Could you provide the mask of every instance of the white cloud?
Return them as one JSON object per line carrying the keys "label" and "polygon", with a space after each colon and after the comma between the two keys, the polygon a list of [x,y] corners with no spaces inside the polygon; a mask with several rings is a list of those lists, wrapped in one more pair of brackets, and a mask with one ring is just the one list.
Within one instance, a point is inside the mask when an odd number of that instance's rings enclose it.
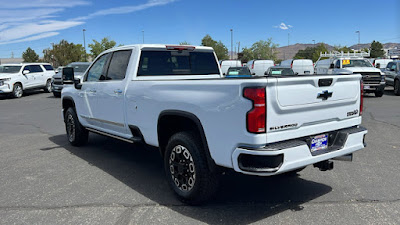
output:
{"label": "white cloud", "polygon": [[286,25],[286,24],[282,22],[279,26],[275,26],[273,27],[278,28],[282,30],[287,30],[293,28],[293,26],[291,25]]}
{"label": "white cloud", "polygon": [[59,31],[84,24],[86,20],[100,16],[120,14],[125,14],[147,9],[153,7],[165,5],[173,2],[177,0],[149,0],[143,4],[110,8],[101,10],[81,17],[65,20],[58,19],[58,14],[66,8],[91,4],[87,1],[81,0],[71,0],[67,1],[63,0],[41,0],[37,1],[29,0],[0,0],[0,45],[21,42],[37,40],[48,37],[54,36],[59,34]]}
{"label": "white cloud", "polygon": [[67,8],[84,5],[89,5],[90,3],[91,2],[80,0],[71,0],[67,1],[63,0],[41,0],[37,1],[33,0],[0,0],[0,8],[7,9],[28,8],[31,10],[33,8],[47,8],[58,7]]}
{"label": "white cloud", "polygon": [[49,37],[58,35],[60,33],[58,32],[47,32],[49,33],[44,33],[37,35],[32,36],[27,38],[19,39],[11,41],[5,42],[0,42],[0,45],[15,43],[30,41],[37,40]]}
{"label": "white cloud", "polygon": [[103,10],[98,11],[90,14],[86,16],[76,18],[73,20],[85,20],[93,18],[99,16],[111,15],[120,14],[125,14],[143,10],[149,8],[157,6],[165,5],[173,2],[177,0],[149,0],[149,1],[143,4],[134,6],[126,6],[111,8]]}

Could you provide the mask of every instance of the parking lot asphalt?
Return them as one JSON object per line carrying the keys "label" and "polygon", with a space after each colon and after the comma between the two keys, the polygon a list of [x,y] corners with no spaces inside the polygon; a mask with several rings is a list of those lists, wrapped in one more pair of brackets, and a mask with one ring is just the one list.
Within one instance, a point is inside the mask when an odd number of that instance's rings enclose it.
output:
{"label": "parking lot asphalt", "polygon": [[0,224],[197,224],[201,223],[218,224],[400,224],[400,97],[393,94],[393,90],[387,90],[381,99],[366,95],[364,102],[363,126],[368,128],[367,147],[355,153],[353,162],[335,161],[335,168],[330,171],[322,172],[310,165],[296,177],[281,176],[269,177],[258,177],[229,173],[221,177],[221,186],[216,197],[207,205],[194,207],[185,205],[177,200],[165,181],[161,158],[156,150],[147,149],[143,146],[130,144],[91,133],[88,145],[80,148],[73,147],[68,144],[62,119],[60,99],[38,91],[29,93],[21,99],[10,99],[0,95]]}

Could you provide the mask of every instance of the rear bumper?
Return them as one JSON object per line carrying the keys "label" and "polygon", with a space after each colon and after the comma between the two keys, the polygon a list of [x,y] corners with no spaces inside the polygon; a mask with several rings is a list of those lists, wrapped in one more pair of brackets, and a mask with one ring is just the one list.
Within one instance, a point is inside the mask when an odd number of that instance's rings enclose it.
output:
{"label": "rear bumper", "polygon": [[268,176],[275,175],[287,172],[323,161],[350,154],[365,147],[364,136],[368,133],[366,128],[358,126],[337,131],[338,135],[335,143],[326,150],[319,154],[311,153],[309,146],[306,141],[299,139],[291,140],[268,145],[263,148],[254,149],[243,147],[236,148],[233,153],[232,156],[233,167],[235,171],[245,174],[263,176]]}

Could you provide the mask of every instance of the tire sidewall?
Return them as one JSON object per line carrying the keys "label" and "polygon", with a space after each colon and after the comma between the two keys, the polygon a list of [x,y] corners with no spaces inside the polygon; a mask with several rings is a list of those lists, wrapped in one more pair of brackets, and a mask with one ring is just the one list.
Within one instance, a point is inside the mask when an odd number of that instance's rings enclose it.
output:
{"label": "tire sidewall", "polygon": [[[198,195],[201,190],[200,190],[203,173],[204,173],[203,168],[200,164],[204,163],[201,158],[200,154],[200,150],[196,144],[192,141],[189,140],[195,137],[189,133],[185,132],[181,132],[172,136],[166,147],[166,151],[164,155],[164,165],[168,183],[178,197],[183,201],[189,200]],[[171,173],[169,167],[170,167],[169,162],[169,158],[172,151],[174,147],[180,145],[185,147],[190,153],[193,159],[195,168],[195,173],[196,179],[193,188],[189,191],[183,191],[178,188],[173,181]]]}
{"label": "tire sidewall", "polygon": [[51,88],[51,81],[49,78],[46,82],[46,84],[45,89],[44,87],[45,92],[50,93],[52,91]]}
{"label": "tire sidewall", "polygon": [[[74,144],[76,142],[77,130],[77,126],[79,122],[77,120],[76,114],[74,110],[72,108],[68,108],[68,109],[65,115],[65,120],[66,130],[68,141],[72,144]],[[75,134],[73,140],[70,140],[70,136],[67,125],[69,117],[70,116],[72,116],[72,118],[74,121],[74,132]]]}
{"label": "tire sidewall", "polygon": [[[15,83],[13,87],[13,91],[12,93],[13,97],[17,98],[21,98],[23,96],[23,92],[22,85],[18,83],[16,85]],[[21,88],[21,94],[20,96],[16,95],[16,90],[18,87]]]}
{"label": "tire sidewall", "polygon": [[[400,81],[399,80],[395,80],[394,85],[394,94],[396,95],[400,95]],[[397,86],[397,91],[396,89]]]}

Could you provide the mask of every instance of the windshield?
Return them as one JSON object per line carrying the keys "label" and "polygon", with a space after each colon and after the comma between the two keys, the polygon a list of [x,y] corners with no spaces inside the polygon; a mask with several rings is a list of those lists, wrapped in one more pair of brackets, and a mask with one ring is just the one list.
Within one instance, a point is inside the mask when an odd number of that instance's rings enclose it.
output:
{"label": "windshield", "polygon": [[21,67],[22,66],[0,66],[0,73],[18,73],[20,71]]}
{"label": "windshield", "polygon": [[343,68],[354,67],[373,67],[371,63],[367,60],[363,59],[356,59],[354,60],[342,60],[342,62]]}
{"label": "windshield", "polygon": [[86,70],[89,66],[89,64],[70,64],[66,66],[68,67],[72,67],[74,68],[74,72],[78,72],[82,73],[86,71]]}
{"label": "windshield", "polygon": [[269,75],[295,75],[293,70],[290,68],[270,68]]}
{"label": "windshield", "polygon": [[246,67],[230,67],[227,72],[227,75],[251,75],[250,70]]}

